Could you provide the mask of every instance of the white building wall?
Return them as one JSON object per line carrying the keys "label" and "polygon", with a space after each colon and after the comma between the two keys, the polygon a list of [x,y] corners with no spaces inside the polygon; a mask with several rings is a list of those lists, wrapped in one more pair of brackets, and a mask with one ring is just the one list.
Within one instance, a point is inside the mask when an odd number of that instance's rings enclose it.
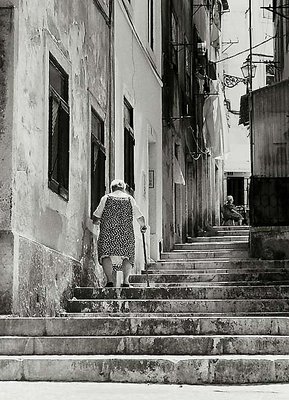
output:
{"label": "white building wall", "polygon": [[[148,41],[148,17],[147,2],[134,0],[126,1],[116,0],[115,5],[115,131],[115,176],[123,179],[124,171],[124,145],[123,106],[125,97],[133,107],[135,146],[135,198],[145,216],[150,229],[146,235],[150,258],[157,259],[159,254],[159,243],[162,238],[162,213],[161,208],[162,200],[161,141],[161,90],[162,84],[160,76],[161,62],[161,50],[160,25],[161,21],[160,2],[154,1],[154,52],[150,47]],[[143,255],[142,244],[138,226],[136,226],[137,237],[136,260],[136,268],[138,272],[143,266]],[[153,170],[154,178],[149,188],[149,170]]]}

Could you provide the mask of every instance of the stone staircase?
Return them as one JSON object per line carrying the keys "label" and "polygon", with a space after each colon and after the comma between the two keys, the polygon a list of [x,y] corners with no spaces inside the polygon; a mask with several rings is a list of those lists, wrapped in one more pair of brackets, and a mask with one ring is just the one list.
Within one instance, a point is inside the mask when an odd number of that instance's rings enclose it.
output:
{"label": "stone staircase", "polygon": [[65,315],[58,318],[0,318],[0,380],[106,381],[139,383],[216,384],[271,383],[289,382],[289,260],[275,261],[252,260],[248,258],[248,229],[244,227],[217,227],[217,237],[195,238],[190,244],[177,245],[173,252],[162,254],[162,259],[149,267],[150,288],[146,288],[146,275],[132,275],[130,288],[76,288]]}

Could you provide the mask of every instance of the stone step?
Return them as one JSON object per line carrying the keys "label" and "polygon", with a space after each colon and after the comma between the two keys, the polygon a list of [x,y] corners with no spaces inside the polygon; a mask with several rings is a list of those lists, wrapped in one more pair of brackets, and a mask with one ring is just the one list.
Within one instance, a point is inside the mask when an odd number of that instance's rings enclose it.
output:
{"label": "stone step", "polygon": [[190,243],[198,243],[217,242],[229,242],[233,241],[236,242],[241,241],[241,242],[245,240],[248,241],[249,235],[243,235],[239,236],[235,235],[236,236],[231,236],[227,235],[229,236],[219,236],[201,237],[191,238],[187,241]]}
{"label": "stone step", "polygon": [[160,317],[144,315],[140,317],[131,317],[124,315],[118,317],[114,317],[86,316],[83,314],[66,314],[66,318],[60,317],[32,318],[18,318],[0,319],[0,336],[93,336],[102,336],[108,333],[113,336],[134,335],[142,335],[146,336],[161,335],[274,335],[289,336],[289,317],[224,317],[189,317],[185,316],[173,317]]}
{"label": "stone step", "polygon": [[218,230],[216,231],[217,233],[216,237],[224,236],[222,237],[229,236],[243,236],[247,238],[249,237],[249,230],[238,230],[234,229],[236,230]]}
{"label": "stone step", "polygon": [[87,287],[75,288],[74,293],[75,299],[155,299],[153,300],[162,299],[289,299],[289,285],[285,286],[281,285],[277,286],[218,286],[210,287],[198,285],[194,287],[172,288],[99,288]]}
{"label": "stone step", "polygon": [[[273,285],[289,285],[289,280],[280,280],[274,281],[269,280],[265,281],[265,280],[261,281],[255,280],[257,281],[224,281],[198,282],[162,282],[160,283],[151,281],[151,277],[149,275],[149,281],[150,287],[161,287],[165,288],[180,287],[191,287],[200,286],[200,285],[209,287],[212,286],[259,286],[264,285],[262,286]],[[138,288],[147,287],[147,283],[145,280],[144,282],[132,283],[129,285],[134,288]]]}
{"label": "stone step", "polygon": [[[169,269],[161,268],[163,269],[148,270],[148,275],[178,275],[197,274],[212,273],[210,274],[229,273],[233,274],[244,273],[249,274],[251,273],[274,272],[280,273],[289,272],[289,270],[280,269],[260,268],[238,268],[234,269],[230,268],[228,269],[224,268],[216,269],[211,268],[209,269],[177,269],[179,268],[173,269]],[[147,272],[143,270],[141,272],[144,276]]]}
{"label": "stone step", "polygon": [[231,250],[229,249],[238,250],[248,250],[249,245],[248,244],[248,240],[244,241],[243,239],[243,241],[239,241],[237,242],[233,241],[227,242],[199,242],[195,243],[177,244],[175,246],[175,250],[179,250],[194,251],[198,250],[202,251],[207,250],[218,250],[222,249]]}
{"label": "stone step", "polygon": [[[235,274],[230,272],[213,273],[207,272],[199,274],[191,272],[188,274],[171,274],[173,275],[165,274],[153,274],[149,275],[150,282],[161,283],[174,283],[211,282],[225,282],[236,281],[234,282],[243,281],[264,281],[268,282],[273,281],[277,281],[281,282],[284,280],[289,281],[289,270],[281,271],[281,272],[275,271],[277,272],[260,272],[248,273],[244,272]],[[130,275],[130,283],[146,283],[146,277],[145,273],[140,275]]]}
{"label": "stone step", "polygon": [[283,355],[246,355],[242,356],[236,355],[208,356],[149,356],[104,355],[100,356],[0,356],[0,381],[54,381],[71,382],[75,381],[92,382],[119,382],[142,383],[187,384],[229,384],[278,383],[289,382],[289,356]]}
{"label": "stone step", "polygon": [[161,335],[274,335],[289,336],[289,317],[268,317],[264,316],[260,317],[209,317],[192,317],[188,316],[160,317],[143,315],[140,317],[132,317],[125,315],[118,317],[112,317],[88,316],[76,314],[66,314],[65,318],[58,317],[34,318],[0,318],[0,336],[80,336],[102,336],[108,334],[115,336],[134,335],[142,335],[146,336]]}
{"label": "stone step", "polygon": [[165,260],[159,261],[156,263],[151,263],[148,267],[148,271],[173,269],[175,270],[202,269],[219,269],[223,268],[228,269],[244,268],[265,269],[278,269],[280,268],[289,269],[289,260],[267,260],[245,259],[228,259],[220,260],[214,259],[216,260],[197,260],[193,261],[185,260],[179,261]]}
{"label": "stone step", "polygon": [[[214,312],[216,313],[208,312],[200,312],[178,313],[161,312],[153,313],[133,312],[127,313],[126,316],[130,318],[154,318],[177,318],[181,317],[186,318],[214,318],[245,317],[284,317],[289,318],[289,312],[277,311],[273,311],[251,312],[247,311],[245,312]],[[107,312],[97,313],[91,312],[87,312],[85,310],[78,313],[76,312],[64,312],[59,316],[66,318],[70,318],[74,317],[81,318],[123,318],[125,313],[121,312],[113,312],[115,313]]]}
{"label": "stone step", "polygon": [[225,335],[198,335],[140,336],[136,335],[132,336],[107,336],[85,336],[19,337],[21,336],[0,337],[0,355],[12,356],[19,355],[129,355],[225,355],[233,354],[244,355],[263,355],[268,354],[275,355],[280,354],[285,355],[289,355],[289,336],[257,335],[239,335],[235,336]]}
{"label": "stone step", "polygon": [[218,250],[211,250],[213,251],[207,250],[202,251],[200,250],[193,250],[189,251],[183,250],[175,250],[171,252],[163,252],[161,255],[161,259],[166,259],[183,260],[190,259],[194,260],[201,259],[220,259],[224,258],[229,259],[236,258],[240,259],[240,258],[244,259],[249,258],[248,251],[244,250],[226,249],[222,249]]}
{"label": "stone step", "polygon": [[253,313],[272,312],[289,312],[289,303],[287,299],[215,299],[211,300],[207,299],[168,299],[152,299],[147,300],[137,299],[116,299],[118,300],[110,299],[101,300],[95,299],[92,300],[88,299],[81,300],[73,299],[68,302],[68,311],[78,313],[82,312],[89,313],[103,313],[107,314],[120,313],[174,313],[178,314],[187,313],[192,313],[196,314],[201,313],[237,313],[245,313],[249,312]]}
{"label": "stone step", "polygon": [[236,225],[232,226],[228,225],[223,225],[219,226],[213,226],[213,229],[220,231],[245,231],[249,232],[250,228],[249,226],[245,225],[240,225],[242,226]]}

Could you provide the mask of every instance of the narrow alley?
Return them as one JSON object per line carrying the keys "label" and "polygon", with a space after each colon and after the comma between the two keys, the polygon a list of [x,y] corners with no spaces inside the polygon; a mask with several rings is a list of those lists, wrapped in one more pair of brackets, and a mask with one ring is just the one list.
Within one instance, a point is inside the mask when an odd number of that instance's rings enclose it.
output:
{"label": "narrow alley", "polygon": [[289,126],[289,0],[206,0],[199,2],[183,0],[0,0],[0,189],[0,399],[66,398],[70,399],[179,398],[237,400],[246,396],[253,400],[282,399],[289,393]]}

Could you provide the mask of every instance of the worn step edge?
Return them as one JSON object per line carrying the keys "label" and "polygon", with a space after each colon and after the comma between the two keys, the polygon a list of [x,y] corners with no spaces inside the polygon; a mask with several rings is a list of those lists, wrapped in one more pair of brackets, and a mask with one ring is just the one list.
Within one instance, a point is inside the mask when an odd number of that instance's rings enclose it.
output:
{"label": "worn step edge", "polygon": [[0,355],[7,355],[103,355],[107,354],[120,355],[124,354],[131,355],[219,355],[225,354],[248,355],[263,355],[267,354],[276,355],[289,355],[289,336],[257,335],[170,335],[139,336],[137,335],[129,336],[127,335],[123,336],[80,336],[38,337],[0,337]]}
{"label": "worn step edge", "polygon": [[165,288],[119,288],[92,288],[88,287],[78,288],[74,289],[74,297],[79,300],[90,299],[150,299],[154,300],[161,299],[257,299],[261,298],[266,299],[289,299],[289,285],[272,286],[270,285],[266,286],[262,285],[258,286],[208,286],[199,284],[201,285],[193,287]]}
{"label": "worn step edge", "polygon": [[[171,268],[173,267],[168,268],[162,267],[164,268],[158,269],[159,268],[147,270],[150,275],[156,274],[157,275],[161,274],[163,275],[178,274],[182,275],[189,274],[205,274],[228,273],[232,274],[247,273],[245,274],[252,273],[261,273],[265,272],[270,273],[288,273],[289,269],[279,268],[271,268],[267,267],[261,268],[262,267],[256,268],[249,267],[237,268],[230,268],[226,267],[220,268],[204,268],[176,269]],[[140,274],[146,274],[146,271],[142,270]]]}
{"label": "worn step edge", "polygon": [[194,243],[208,243],[217,241],[222,242],[229,242],[232,240],[236,242],[240,241],[239,240],[243,241],[244,240],[248,241],[249,237],[249,233],[248,235],[236,235],[228,236],[230,235],[223,236],[219,236],[199,237],[189,238],[189,240],[185,243],[189,244]]}
{"label": "worn step edge", "polygon": [[[230,274],[228,273],[234,274],[247,273],[245,274],[260,273],[266,272],[271,273],[276,273],[289,272],[289,269],[288,271],[273,269],[244,269],[246,268],[240,269],[221,268],[219,269],[189,269],[185,270],[171,269],[165,270],[167,269],[163,269],[157,270],[159,269],[147,271],[150,276],[157,275],[177,275],[200,274],[204,274],[208,273],[217,274],[223,273]],[[142,271],[142,275],[146,275],[146,271]]]}
{"label": "worn step edge", "polygon": [[174,249],[177,250],[200,250],[198,249],[203,250],[207,248],[210,249],[218,248],[219,249],[233,249],[238,250],[243,249],[247,249],[249,244],[248,240],[245,240],[241,241],[230,241],[226,242],[222,241],[210,242],[195,242],[191,243],[175,244]]}
{"label": "worn step edge", "polygon": [[199,299],[161,299],[155,300],[123,299],[112,300],[108,299],[103,300],[93,299],[94,300],[87,299],[85,300],[72,300],[68,302],[68,310],[72,312],[116,313],[120,312],[127,313],[177,313],[220,313],[273,312],[276,310],[284,312],[289,312],[289,303],[287,299]]}
{"label": "worn step edge", "polygon": [[289,335],[289,317],[272,317],[268,316],[256,317],[229,317],[225,316],[221,317],[189,317],[185,316],[159,317],[154,315],[150,316],[145,315],[138,317],[123,315],[119,316],[108,317],[85,315],[66,314],[66,317],[46,318],[0,318],[0,336],[57,336],[104,335],[109,332],[112,335],[139,334],[143,335],[188,334],[201,334],[206,335],[210,334],[249,335],[264,335],[268,334],[273,335]]}
{"label": "worn step edge", "polygon": [[119,382],[142,383],[187,384],[242,384],[265,383],[283,383],[289,381],[289,356],[273,356],[268,356],[177,356],[161,357],[147,356],[55,356],[0,357],[0,381],[49,381],[78,382],[82,381],[91,382]]}
{"label": "worn step edge", "polygon": [[[217,281],[201,282],[202,285],[211,286],[233,286],[231,285],[240,286],[246,286],[244,285],[253,286],[257,286],[261,285],[265,286],[269,284],[272,285],[276,285],[289,284],[289,281],[280,279],[279,281],[275,280],[274,281],[270,280],[259,281],[258,280],[254,281]],[[172,288],[194,287],[200,285],[200,282],[189,281],[183,282],[154,282],[150,281],[150,288],[151,287]],[[131,287],[135,287],[138,288],[142,287],[144,288],[148,286],[145,280],[141,282],[131,283]],[[148,279],[150,280],[150,275]]]}
{"label": "worn step edge", "polygon": [[[173,284],[177,283],[204,282],[237,282],[256,281],[260,282],[265,281],[269,282],[272,281],[280,282],[281,285],[283,281],[288,281],[289,273],[268,272],[262,271],[264,272],[248,273],[244,272],[234,274],[229,272],[227,273],[224,272],[220,273],[204,273],[196,274],[192,273],[184,274],[149,274],[149,281],[153,283],[169,283]],[[147,281],[145,274],[140,275],[132,275],[130,278],[130,283],[143,283]]]}
{"label": "worn step edge", "polygon": [[176,318],[180,317],[187,318],[199,318],[203,317],[208,318],[213,318],[236,317],[238,318],[243,317],[284,317],[289,318],[289,311],[287,312],[282,311],[278,312],[274,311],[250,312],[247,311],[245,312],[186,312],[178,313],[180,312],[156,312],[152,313],[136,312],[127,312],[124,314],[123,312],[85,312],[63,312],[60,316],[69,318],[73,317],[84,318],[123,318],[124,316],[131,318],[144,318],[142,317],[151,318],[155,317],[158,318],[169,318],[171,317]]}

